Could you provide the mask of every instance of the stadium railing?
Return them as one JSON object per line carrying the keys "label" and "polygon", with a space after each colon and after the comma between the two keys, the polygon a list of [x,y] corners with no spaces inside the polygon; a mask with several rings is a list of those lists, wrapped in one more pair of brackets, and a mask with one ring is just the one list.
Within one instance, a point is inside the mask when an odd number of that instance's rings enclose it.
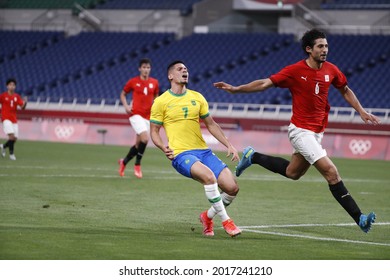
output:
{"label": "stadium railing", "polygon": [[[291,105],[256,104],[232,103],[209,103],[209,110],[212,115],[216,117],[223,118],[250,119],[281,120],[289,120],[291,117],[292,109]],[[50,99],[41,100],[39,99],[34,102],[29,102],[28,110],[42,110],[61,111],[80,112],[103,113],[125,114],[123,107],[119,100],[108,100],[102,99],[98,102],[90,99],[79,101],[75,99],[71,102],[66,102],[62,97],[57,102],[53,103]],[[332,107],[329,113],[329,122],[355,123],[362,123],[360,116],[353,108],[347,107]],[[382,124],[390,124],[390,108],[365,108],[368,112],[372,113],[380,118]]]}

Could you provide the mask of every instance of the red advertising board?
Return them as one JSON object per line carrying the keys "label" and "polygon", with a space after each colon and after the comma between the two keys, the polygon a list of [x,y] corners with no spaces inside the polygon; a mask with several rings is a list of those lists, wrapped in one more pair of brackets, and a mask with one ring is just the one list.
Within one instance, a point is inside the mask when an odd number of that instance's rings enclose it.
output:
{"label": "red advertising board", "polygon": [[[32,140],[77,143],[120,145],[128,146],[135,142],[135,135],[130,126],[104,124],[106,125],[92,124],[80,122],[55,120],[31,121],[21,120],[19,123],[19,139]],[[322,143],[329,156],[347,158],[372,159],[390,160],[390,137],[386,136],[382,136],[351,134],[326,134],[326,132]],[[284,155],[292,153],[292,148],[289,142],[286,132],[272,131],[251,131],[225,130],[224,132],[234,146],[240,151],[245,147],[249,145],[258,151],[270,154],[279,154]],[[223,151],[227,149],[217,141],[206,129],[202,129],[203,136],[211,149]],[[150,140],[149,146],[154,146]],[[164,134],[162,139],[166,139]]]}

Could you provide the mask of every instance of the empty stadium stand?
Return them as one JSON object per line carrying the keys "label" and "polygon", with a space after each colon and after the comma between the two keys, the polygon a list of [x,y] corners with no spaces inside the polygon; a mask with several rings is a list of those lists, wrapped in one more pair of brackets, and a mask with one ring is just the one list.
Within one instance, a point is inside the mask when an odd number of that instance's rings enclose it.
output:
{"label": "empty stadium stand", "polygon": [[147,10],[179,10],[182,16],[186,16],[192,13],[192,9],[193,5],[203,0],[150,0],[146,1],[142,0],[130,0],[132,1],[124,0],[55,0],[57,1],[49,0],[8,0],[4,1],[0,1],[0,9],[73,9],[76,3],[87,9],[97,9],[101,10],[110,9],[116,10],[120,9]]}
{"label": "empty stadium stand", "polygon": [[29,55],[38,50],[42,48],[48,47],[56,43],[64,37],[60,32],[52,32],[30,31],[0,31],[0,38],[3,38],[0,42],[0,63],[15,59],[25,55]]}
{"label": "empty stadium stand", "polygon": [[94,8],[97,3],[102,1],[100,0],[58,0],[54,1],[52,0],[33,0],[35,1],[27,0],[5,0],[1,8],[14,9],[71,9],[76,1],[77,2],[87,8]]}
{"label": "empty stadium stand", "polygon": [[[118,104],[120,91],[128,78],[138,74],[137,67],[138,60],[143,57],[150,57],[153,62],[152,76],[159,78],[161,91],[165,91],[169,86],[166,76],[166,67],[169,62],[176,59],[184,60],[190,72],[190,88],[202,92],[210,102],[290,105],[292,100],[287,90],[274,88],[264,93],[236,95],[231,95],[216,89],[212,86],[213,82],[222,80],[235,84],[245,83],[258,78],[268,77],[286,65],[306,57],[292,35],[264,34],[194,34],[179,40],[174,39],[174,34],[158,33],[83,32],[76,36],[67,38],[59,32],[21,32],[1,31],[0,74],[3,80],[10,76],[18,78],[18,89],[21,93],[29,96],[31,101],[50,102],[108,104]],[[365,107],[380,108],[390,108],[390,89],[388,85],[390,64],[390,36],[376,35],[329,35],[328,40],[330,47],[328,60],[336,64],[348,76],[349,82]],[[331,89],[329,97],[332,106],[348,106],[336,89]]]}
{"label": "empty stadium stand", "polygon": [[103,0],[95,7],[98,9],[142,9],[163,10],[167,9],[176,10],[180,10],[181,15],[189,15],[192,11],[192,6],[196,3],[202,0],[163,0],[165,1],[157,0],[149,0],[151,1],[137,0],[128,1],[126,0]]}
{"label": "empty stadium stand", "polygon": [[322,9],[345,10],[352,10],[356,9],[360,10],[381,9],[390,9],[390,2],[387,0],[325,0],[321,5]]}
{"label": "empty stadium stand", "polygon": [[[114,95],[113,84],[118,88],[117,82],[122,83],[124,79],[119,77],[127,77],[130,67],[137,63],[137,59],[150,50],[158,49],[173,40],[173,34],[159,33],[101,33],[87,32],[58,42],[58,43],[13,60],[7,60],[2,63],[2,74],[17,77],[20,82],[18,87],[26,91],[26,94],[31,95],[33,101],[36,97],[56,99],[61,97],[68,98],[101,98],[111,99]],[[123,73],[102,78],[101,72],[110,73],[112,68],[120,64],[125,64],[123,68]],[[134,62],[126,63],[134,58]],[[107,81],[100,85],[102,80]]]}

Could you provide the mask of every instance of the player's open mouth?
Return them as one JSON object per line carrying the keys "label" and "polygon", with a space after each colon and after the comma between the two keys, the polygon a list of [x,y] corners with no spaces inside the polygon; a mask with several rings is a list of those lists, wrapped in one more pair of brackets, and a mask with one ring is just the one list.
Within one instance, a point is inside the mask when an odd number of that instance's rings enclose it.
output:
{"label": "player's open mouth", "polygon": [[181,77],[184,78],[188,78],[188,76],[189,75],[185,74]]}

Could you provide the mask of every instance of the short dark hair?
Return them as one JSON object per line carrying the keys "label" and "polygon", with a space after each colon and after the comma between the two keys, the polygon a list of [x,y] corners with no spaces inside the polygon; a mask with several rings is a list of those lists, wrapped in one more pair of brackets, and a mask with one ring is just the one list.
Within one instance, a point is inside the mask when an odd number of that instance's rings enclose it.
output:
{"label": "short dark hair", "polygon": [[139,63],[139,67],[143,66],[141,65],[143,64],[147,64],[151,65],[151,60],[148,58],[143,58],[141,59],[140,59]]}
{"label": "short dark hair", "polygon": [[167,68],[167,72],[169,72],[174,65],[179,64],[179,63],[183,64],[185,63],[181,60],[177,60],[173,61],[169,64]]}
{"label": "short dark hair", "polygon": [[326,34],[323,32],[317,29],[312,29],[310,30],[305,32],[301,40],[301,46],[305,54],[308,54],[306,50],[307,45],[308,46],[311,48],[313,48],[316,39],[323,38],[321,39],[326,39]]}
{"label": "short dark hair", "polygon": [[184,63],[182,60],[175,60],[173,61],[172,62],[168,64],[167,70],[167,74],[169,75],[169,71],[171,71],[172,67],[179,63],[185,64]]}
{"label": "short dark hair", "polygon": [[9,78],[10,79],[7,79],[6,83],[7,87],[10,83],[14,83],[16,86],[17,83],[15,78]]}

